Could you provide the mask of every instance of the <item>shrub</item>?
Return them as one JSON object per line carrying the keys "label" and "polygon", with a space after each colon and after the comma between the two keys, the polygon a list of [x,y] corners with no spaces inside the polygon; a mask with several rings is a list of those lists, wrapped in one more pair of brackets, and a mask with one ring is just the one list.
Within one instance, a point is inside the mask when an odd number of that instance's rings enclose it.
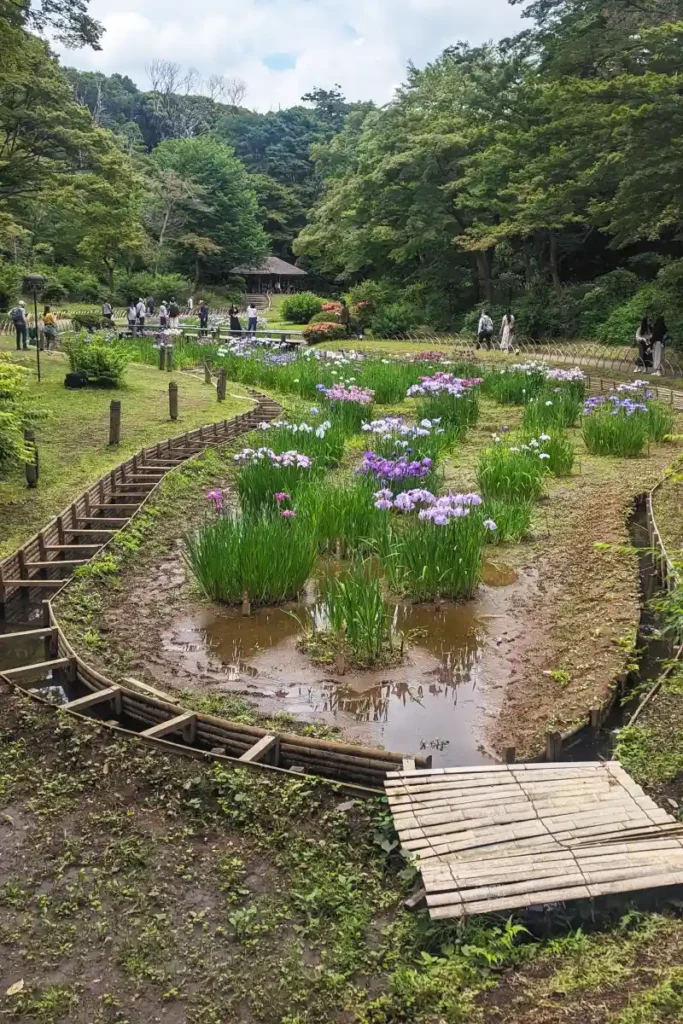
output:
{"label": "shrub", "polygon": [[401,302],[395,302],[377,308],[370,318],[370,326],[373,333],[378,337],[389,338],[400,337],[415,329],[418,324],[415,308],[412,304]]}
{"label": "shrub", "polygon": [[303,588],[313,569],[317,553],[315,543],[307,523],[294,517],[286,518],[279,514],[263,514],[251,517],[221,512],[207,520],[187,542],[187,562],[200,587],[209,599],[232,604],[241,602],[246,591],[252,604],[271,604],[295,598]]}
{"label": "shrub", "polygon": [[309,324],[303,331],[304,340],[309,344],[315,344],[323,341],[340,340],[348,337],[346,328],[342,324],[326,321]]}
{"label": "shrub", "polygon": [[7,353],[0,353],[0,473],[4,472],[12,463],[29,461],[32,454],[24,442],[23,431],[27,419],[23,406],[24,391],[29,374],[25,367],[11,363]]}
{"label": "shrub", "polygon": [[322,312],[315,315],[309,320],[309,325],[322,324],[339,324],[339,319],[338,310],[324,310]]}
{"label": "shrub", "polygon": [[78,312],[73,314],[71,318],[74,328],[82,330],[94,331],[99,329],[103,329],[107,324],[99,313],[91,312]]}
{"label": "shrub", "polygon": [[66,341],[64,346],[68,354],[71,370],[84,376],[90,384],[102,387],[117,387],[122,384],[125,374],[127,363],[125,352],[110,344],[100,335],[79,334]]}
{"label": "shrub", "polygon": [[308,324],[312,317],[322,311],[324,300],[310,292],[301,292],[284,298],[279,307],[279,313],[284,321],[297,324]]}
{"label": "shrub", "polygon": [[363,300],[350,304],[350,312],[352,321],[356,323],[361,330],[367,330],[370,326],[374,315],[376,311],[375,303],[369,300]]}

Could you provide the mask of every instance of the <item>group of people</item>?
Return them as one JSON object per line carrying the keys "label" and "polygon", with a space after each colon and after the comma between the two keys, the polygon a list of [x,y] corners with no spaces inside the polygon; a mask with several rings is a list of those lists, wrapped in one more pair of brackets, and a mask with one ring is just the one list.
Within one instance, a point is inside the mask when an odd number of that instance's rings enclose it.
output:
{"label": "group of people", "polygon": [[[240,311],[238,306],[234,303],[228,308],[228,313],[230,324],[230,330],[233,335],[241,335],[243,332],[240,316]],[[253,335],[257,331],[258,325],[258,312],[256,307],[253,303],[249,303],[246,310],[248,325],[247,329],[248,333]]]}
{"label": "group of people", "polygon": [[649,316],[644,316],[636,333],[636,341],[639,352],[637,360],[637,368],[656,375],[661,375],[664,350],[670,339],[669,331],[662,316],[655,317],[654,324],[650,323]]}
{"label": "group of people", "polygon": [[[515,352],[515,318],[509,308],[503,317],[499,333],[499,346],[501,351],[508,352]],[[477,348],[491,349],[494,330],[494,322],[485,308],[480,315],[477,331]]]}
{"label": "group of people", "polygon": [[[153,316],[156,310],[155,300],[151,298],[146,299],[140,298],[136,302],[133,298],[129,301],[127,311],[128,328],[134,336],[145,327],[147,318]],[[158,311],[160,328],[164,330],[168,328],[175,329],[179,328],[180,307],[173,297],[170,301],[163,300]],[[103,304],[102,311],[103,318],[113,324],[113,311],[111,303],[107,301]],[[208,309],[205,316],[208,324]]]}
{"label": "group of people", "polygon": [[[42,316],[35,327],[35,341],[40,344],[41,350],[50,351],[50,346],[55,344],[58,336],[58,331],[56,318],[49,305],[45,305]],[[17,350],[27,350],[30,325],[24,300],[20,300],[16,306],[10,311],[10,318],[15,329]]]}

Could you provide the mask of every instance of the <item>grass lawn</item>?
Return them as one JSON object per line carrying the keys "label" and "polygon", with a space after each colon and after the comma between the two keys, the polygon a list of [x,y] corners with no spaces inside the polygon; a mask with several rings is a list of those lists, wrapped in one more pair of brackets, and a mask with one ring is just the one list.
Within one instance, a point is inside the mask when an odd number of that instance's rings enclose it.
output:
{"label": "grass lawn", "polygon": [[[43,380],[39,383],[33,374],[28,392],[30,404],[47,412],[46,418],[37,424],[36,432],[41,467],[39,487],[28,491],[22,468],[12,472],[7,479],[0,479],[0,513],[3,523],[0,545],[0,557],[7,555],[32,535],[100,476],[144,446],[246,410],[253,404],[240,385],[230,384],[227,401],[218,407],[215,389],[204,384],[200,378],[181,373],[168,374],[151,367],[135,364],[129,366],[125,386],[120,389],[71,391],[62,387],[68,363],[64,354],[56,353],[42,358]],[[109,448],[109,404],[114,398],[122,401],[122,421],[121,444],[116,448]],[[175,379],[179,386],[179,420],[172,423],[168,410],[168,383]],[[16,354],[17,361],[35,369],[35,352]],[[12,346],[8,339],[1,339],[0,350],[10,351]]]}

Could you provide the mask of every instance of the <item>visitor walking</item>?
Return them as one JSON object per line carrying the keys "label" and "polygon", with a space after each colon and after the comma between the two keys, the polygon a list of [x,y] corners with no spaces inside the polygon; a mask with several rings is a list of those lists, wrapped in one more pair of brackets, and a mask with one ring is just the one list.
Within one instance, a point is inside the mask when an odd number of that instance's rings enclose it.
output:
{"label": "visitor walking", "polygon": [[638,346],[638,356],[636,362],[636,369],[641,368],[646,371],[652,366],[653,356],[653,340],[652,329],[647,315],[644,316],[636,333],[636,342]]}
{"label": "visitor walking", "polygon": [[254,335],[257,329],[258,323],[258,313],[256,308],[252,301],[247,307],[248,327],[248,332],[252,335]]}
{"label": "visitor walking", "polygon": [[155,312],[155,300],[153,296],[149,296],[146,302],[146,307],[147,315],[151,317]]}
{"label": "visitor walking", "polygon": [[180,309],[175,299],[171,298],[168,311],[169,313],[170,328],[176,331],[179,327]]}
{"label": "visitor walking", "polygon": [[510,309],[508,309],[502,320],[500,334],[500,349],[507,353],[514,351],[515,339],[515,318]]}
{"label": "visitor walking", "polygon": [[144,299],[140,297],[137,304],[136,310],[138,325],[144,331],[146,316],[146,304]]}
{"label": "visitor walking", "polygon": [[187,306],[190,313],[192,313],[192,312],[194,308],[194,299],[192,295],[188,298],[187,302]]}
{"label": "visitor walking", "polygon": [[652,332],[653,360],[652,359],[653,375],[661,376],[664,350],[670,339],[669,332],[663,317],[659,315],[655,320]]}
{"label": "visitor walking", "polygon": [[228,314],[230,322],[230,331],[233,335],[242,333],[242,326],[239,317],[239,307],[232,303],[228,310]]}
{"label": "visitor walking", "polygon": [[112,326],[113,312],[113,308],[111,303],[109,300],[105,300],[102,305],[102,317],[105,322],[105,326]]}
{"label": "visitor walking", "polygon": [[128,327],[133,337],[137,336],[137,305],[132,298],[129,302],[127,312],[127,317]]}
{"label": "visitor walking", "polygon": [[27,350],[28,323],[26,313],[25,302],[21,299],[18,304],[10,312],[10,318],[15,328],[16,338],[16,350]]}
{"label": "visitor walking", "polygon": [[159,309],[159,326],[162,331],[166,329],[168,325],[168,307],[166,301],[162,299]]}
{"label": "visitor walking", "polygon": [[206,338],[207,332],[209,315],[209,311],[203,299],[201,299],[199,305],[198,313],[199,319],[200,335]]}
{"label": "visitor walking", "polygon": [[339,323],[345,328],[346,334],[350,336],[351,332],[351,317],[349,308],[344,297],[341,300],[341,307],[339,313]]}
{"label": "visitor walking", "polygon": [[51,344],[54,345],[58,336],[58,332],[56,320],[49,305],[45,305],[43,315],[43,333],[45,341],[45,349],[49,354]]}
{"label": "visitor walking", "polygon": [[494,325],[492,320],[485,309],[481,313],[478,325],[477,332],[477,348],[485,347],[487,350],[491,350],[491,342],[494,329]]}

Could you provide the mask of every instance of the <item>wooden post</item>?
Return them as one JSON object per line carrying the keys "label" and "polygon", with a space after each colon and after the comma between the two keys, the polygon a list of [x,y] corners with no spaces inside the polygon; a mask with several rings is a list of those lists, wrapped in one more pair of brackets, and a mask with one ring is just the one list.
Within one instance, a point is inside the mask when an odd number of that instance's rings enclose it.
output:
{"label": "wooden post", "polygon": [[601,713],[599,708],[591,708],[590,710],[589,717],[590,727],[593,732],[597,733],[600,728],[600,723]]}
{"label": "wooden post", "polygon": [[504,750],[504,755],[503,759],[505,764],[514,764],[516,759],[516,746],[507,746]]}
{"label": "wooden post", "polygon": [[251,616],[251,605],[249,595],[249,593],[246,589],[243,594],[242,611],[242,616]]}
{"label": "wooden post", "polygon": [[217,397],[219,402],[225,401],[226,395],[226,371],[224,367],[219,372],[217,386]]}
{"label": "wooden post", "polygon": [[178,419],[178,384],[174,381],[169,382],[169,402],[170,418],[174,421]]}
{"label": "wooden post", "polygon": [[164,344],[159,345],[159,370],[163,371],[165,367],[166,353]]}
{"label": "wooden post", "polygon": [[113,400],[110,404],[110,426],[109,445],[114,446],[120,444],[121,422],[121,402],[117,400]]}
{"label": "wooden post", "polygon": [[211,369],[207,361],[204,364],[204,380],[205,384],[210,385],[212,382],[212,374]]}
{"label": "wooden post", "polygon": [[342,676],[345,675],[346,668],[345,657],[345,627],[342,625],[339,635],[339,648],[337,658],[337,664],[336,666],[337,674]]}
{"label": "wooden post", "polygon": [[562,734],[558,731],[548,731],[546,735],[546,745],[545,749],[546,759],[549,762],[556,762],[561,760],[562,744]]}
{"label": "wooden post", "polygon": [[36,488],[38,483],[39,473],[39,460],[38,451],[35,442],[35,431],[30,428],[24,429],[24,440],[27,445],[32,447],[33,453],[33,461],[25,463],[25,473],[28,488]]}
{"label": "wooden post", "polygon": [[167,372],[171,372],[173,368],[174,349],[173,345],[166,345],[166,368]]}

